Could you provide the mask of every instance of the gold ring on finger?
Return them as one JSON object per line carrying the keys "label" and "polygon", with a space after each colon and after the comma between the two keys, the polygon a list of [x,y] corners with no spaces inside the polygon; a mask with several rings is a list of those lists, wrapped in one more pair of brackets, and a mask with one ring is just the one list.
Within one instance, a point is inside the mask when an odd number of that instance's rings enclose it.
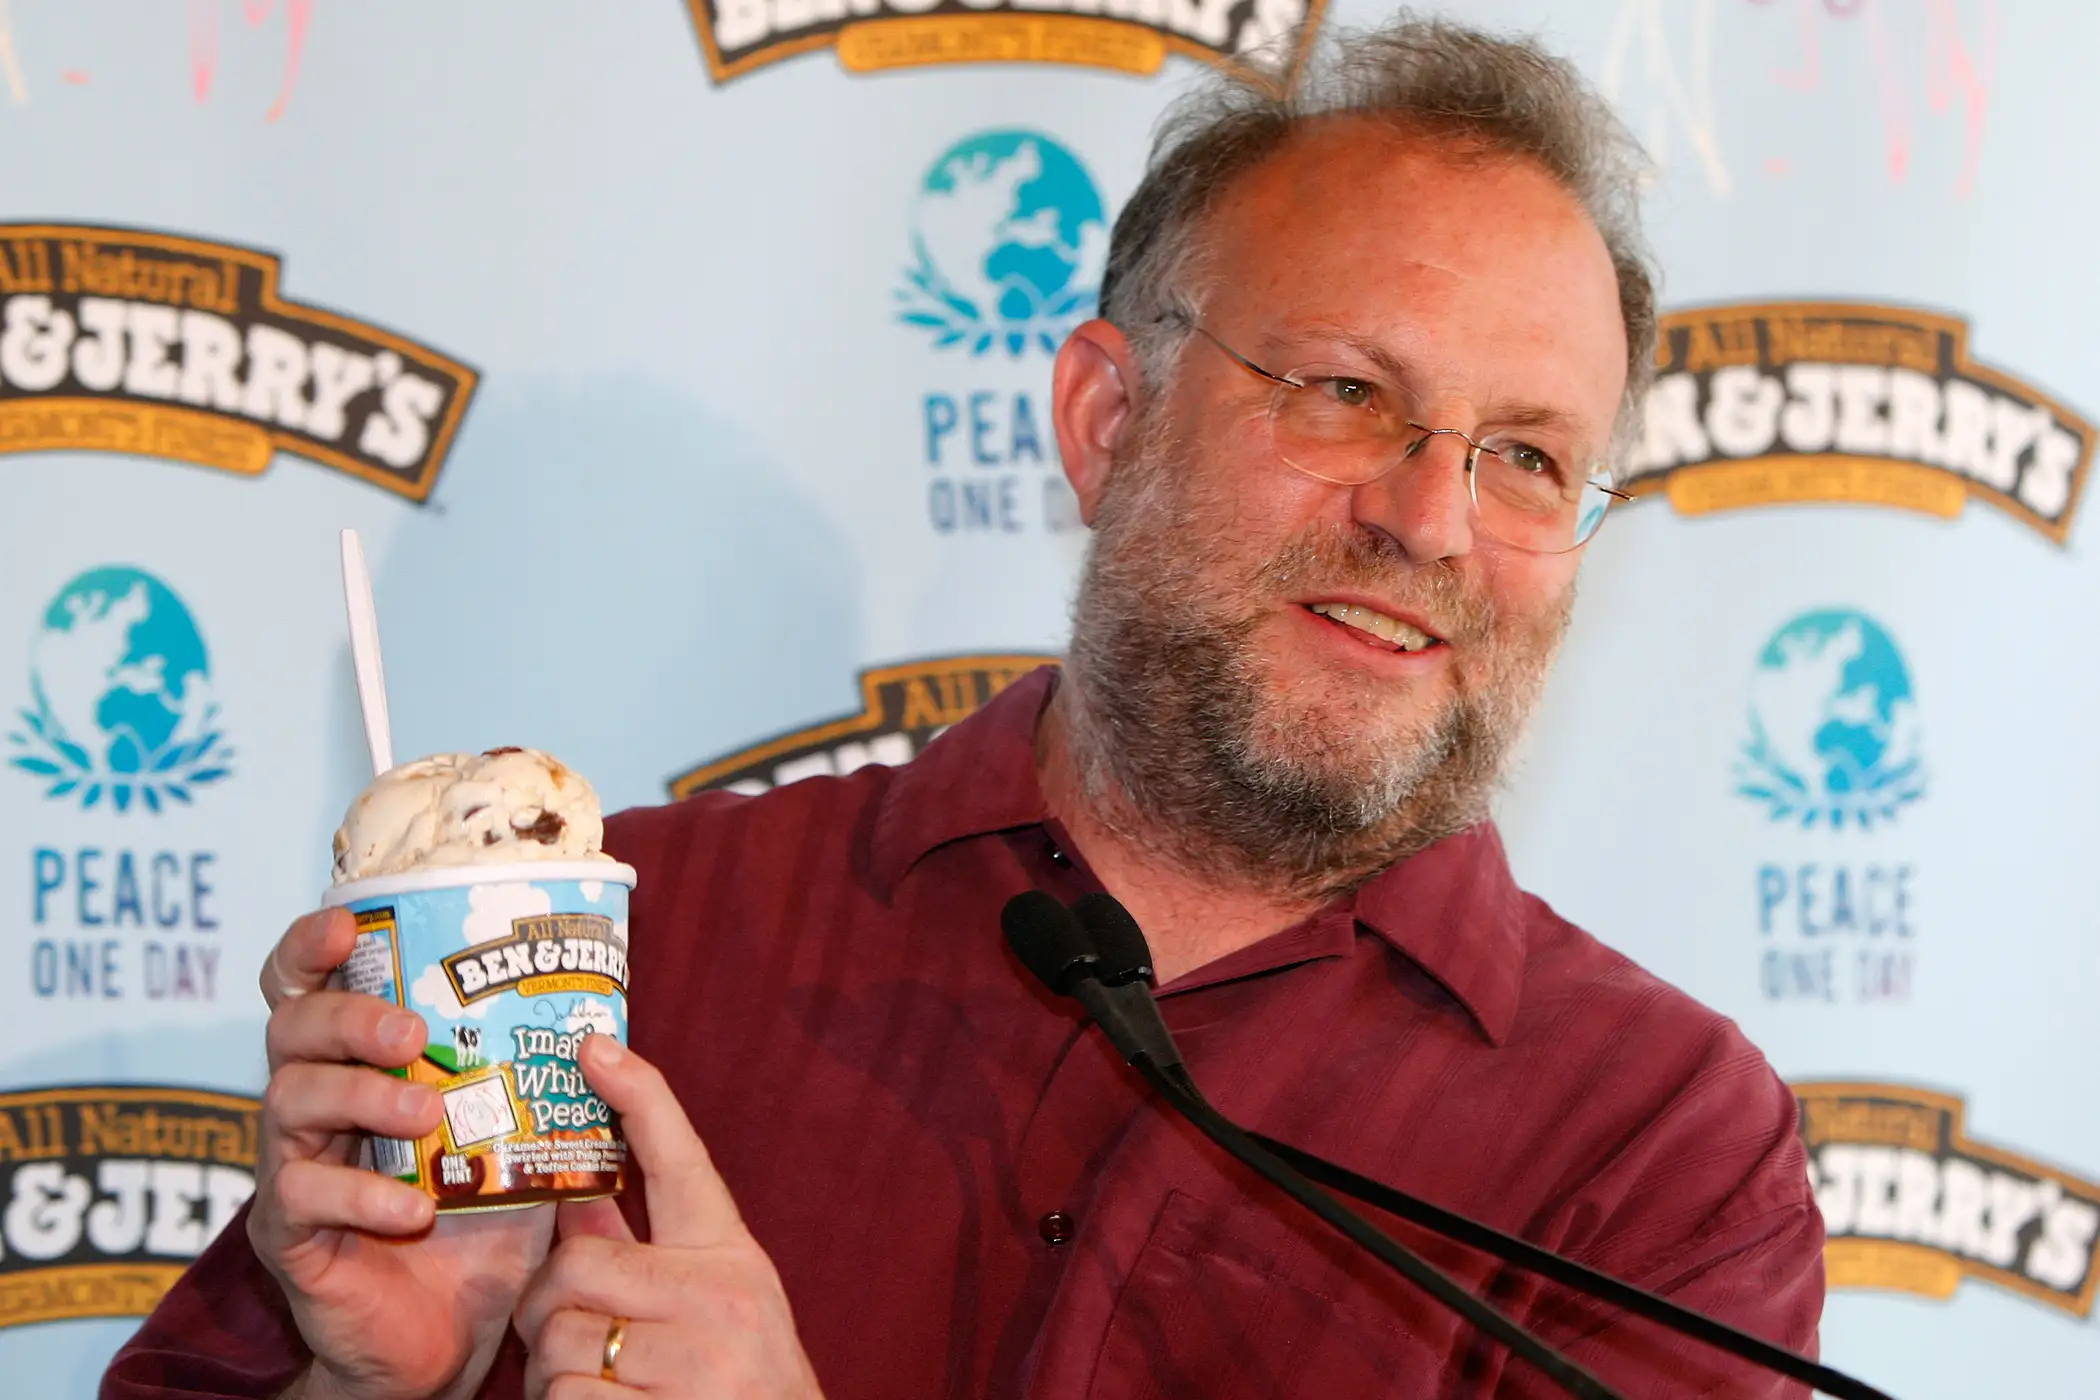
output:
{"label": "gold ring on finger", "polygon": [[615,1317],[610,1320],[602,1352],[600,1374],[602,1380],[617,1383],[616,1363],[625,1342],[625,1333],[630,1319]]}

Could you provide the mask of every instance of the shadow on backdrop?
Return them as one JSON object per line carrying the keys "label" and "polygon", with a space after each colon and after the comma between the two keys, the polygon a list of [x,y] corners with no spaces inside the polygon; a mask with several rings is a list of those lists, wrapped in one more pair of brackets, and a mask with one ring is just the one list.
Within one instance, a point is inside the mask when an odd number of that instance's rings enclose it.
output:
{"label": "shadow on backdrop", "polygon": [[[433,498],[374,553],[375,590],[384,630],[397,761],[432,751],[518,744],[547,749],[592,779],[610,810],[666,800],[666,778],[703,758],[835,711],[852,693],[862,631],[854,550],[821,504],[800,496],[758,452],[696,399],[667,385],[625,378],[484,386]],[[346,643],[337,662],[334,789],[346,803],[368,777]]]}

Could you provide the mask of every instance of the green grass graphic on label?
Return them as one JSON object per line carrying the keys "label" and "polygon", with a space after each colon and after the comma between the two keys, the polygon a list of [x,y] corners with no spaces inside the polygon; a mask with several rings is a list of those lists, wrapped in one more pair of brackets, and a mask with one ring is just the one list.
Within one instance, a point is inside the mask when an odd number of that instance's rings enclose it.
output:
{"label": "green grass graphic on label", "polygon": [[462,1072],[454,1047],[433,1042],[425,1048],[423,1058],[440,1067],[449,1075],[455,1075]]}

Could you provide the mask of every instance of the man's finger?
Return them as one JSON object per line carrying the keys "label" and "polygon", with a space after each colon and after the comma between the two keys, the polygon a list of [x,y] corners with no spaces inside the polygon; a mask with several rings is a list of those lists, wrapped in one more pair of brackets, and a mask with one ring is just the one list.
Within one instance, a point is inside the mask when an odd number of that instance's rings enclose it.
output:
{"label": "man's finger", "polygon": [[295,921],[266,957],[259,975],[259,986],[272,1011],[284,1003],[322,988],[330,974],[348,958],[356,940],[355,919],[347,910],[338,908],[313,912]]}
{"label": "man's finger", "polygon": [[620,1115],[623,1134],[644,1176],[651,1239],[657,1245],[696,1248],[736,1241],[746,1234],[735,1204],[671,1088],[654,1066],[605,1035],[590,1035],[581,1049],[582,1065],[592,1088]]}
{"label": "man's finger", "polygon": [[635,1237],[617,1204],[611,1197],[581,1202],[562,1202],[558,1208],[556,1229],[557,1237],[563,1239],[585,1236],[593,1236],[625,1243],[635,1243]]}
{"label": "man's finger", "polygon": [[442,1115],[439,1093],[430,1086],[408,1082],[374,1069],[351,1065],[292,1063],[274,1072],[264,1092],[265,1145],[276,1149],[275,1161],[317,1156],[336,1135],[361,1131],[410,1141],[436,1129]]}
{"label": "man's finger", "polygon": [[667,1320],[692,1299],[681,1297],[681,1277],[676,1270],[676,1258],[653,1246],[619,1243],[599,1238],[571,1238],[556,1245],[524,1290],[511,1318],[516,1332],[530,1346],[553,1314],[566,1309],[655,1321]]}
{"label": "man's finger", "polygon": [[427,1028],[420,1016],[377,997],[346,991],[323,991],[285,1004],[271,1016],[266,1028],[266,1049],[271,1069],[302,1061],[369,1064],[391,1069],[406,1065],[422,1053],[428,1043]]}
{"label": "man's finger", "polygon": [[530,1389],[526,1392],[527,1400],[634,1400],[644,1393],[616,1383],[605,1381],[595,1376],[586,1377],[566,1373],[552,1378],[544,1391],[536,1395]]}
{"label": "man's finger", "polygon": [[[549,1394],[554,1379],[563,1375],[598,1379],[613,1319],[599,1313],[565,1309],[548,1318],[538,1337],[527,1339],[529,1355],[524,1395]],[[674,1392],[679,1384],[693,1389],[701,1379],[692,1337],[678,1325],[629,1320],[624,1327],[621,1346],[612,1367],[618,1383],[641,1393]]]}
{"label": "man's finger", "polygon": [[250,1234],[261,1258],[277,1258],[323,1229],[351,1229],[381,1236],[415,1235],[428,1228],[434,1219],[434,1202],[423,1191],[359,1167],[331,1165],[313,1161],[294,1161],[278,1169],[269,1185],[270,1197],[250,1213]]}

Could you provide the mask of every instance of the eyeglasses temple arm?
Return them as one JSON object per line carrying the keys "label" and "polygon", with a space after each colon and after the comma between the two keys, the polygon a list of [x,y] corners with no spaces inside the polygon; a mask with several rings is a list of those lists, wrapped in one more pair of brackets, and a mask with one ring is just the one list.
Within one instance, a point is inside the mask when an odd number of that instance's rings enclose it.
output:
{"label": "eyeglasses temple arm", "polygon": [[1259,377],[1274,383],[1296,388],[1306,387],[1296,381],[1264,369],[1221,340],[1207,329],[1183,313],[1170,311],[1159,319],[1178,324],[1203,336],[1241,367]]}

